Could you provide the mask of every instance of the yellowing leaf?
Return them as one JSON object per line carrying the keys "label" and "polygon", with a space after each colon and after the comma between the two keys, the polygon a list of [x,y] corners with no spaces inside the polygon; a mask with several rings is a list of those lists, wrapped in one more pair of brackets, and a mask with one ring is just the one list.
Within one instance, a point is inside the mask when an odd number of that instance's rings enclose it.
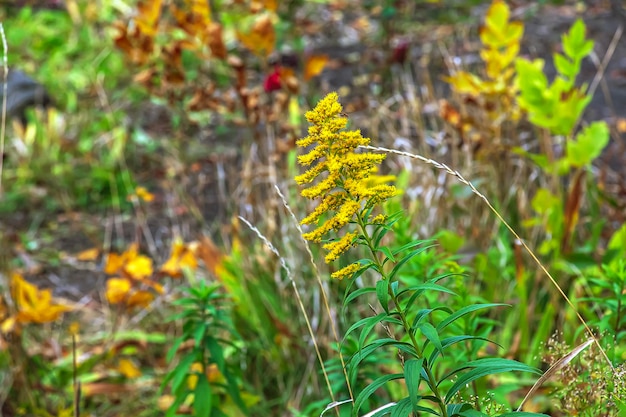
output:
{"label": "yellowing leaf", "polygon": [[80,330],[80,323],[75,321],[71,323],[68,330],[71,335],[77,336]]}
{"label": "yellowing leaf", "polygon": [[51,290],[47,289],[43,290],[39,290],[36,286],[28,282],[20,275],[16,273],[12,275],[11,285],[12,289],[12,295],[18,311],[16,318],[17,322],[22,323],[43,323],[55,321],[65,312],[70,311],[71,307],[53,302]]}
{"label": "yellowing leaf", "polygon": [[9,333],[13,331],[14,330],[17,323],[17,317],[13,316],[5,320],[4,320],[0,326],[0,330],[4,333]]}
{"label": "yellowing leaf", "polygon": [[462,94],[469,94],[474,96],[478,96],[481,92],[483,87],[484,82],[478,77],[472,74],[467,72],[461,71],[453,76],[445,78],[446,81],[451,84],[456,91]]}
{"label": "yellowing leaf", "polygon": [[122,278],[110,278],[107,282],[106,287],[106,291],[105,295],[108,302],[112,304],[116,304],[121,303],[125,301],[131,289],[131,283],[128,279]]}
{"label": "yellowing leaf", "polygon": [[100,251],[98,248],[93,248],[82,251],[76,255],[76,259],[79,261],[94,261],[98,258]]}
{"label": "yellowing leaf", "polygon": [[[275,0],[253,0],[251,7],[252,10],[257,10],[262,9],[274,12],[276,12],[278,7],[278,2]],[[253,4],[256,3],[258,4]]]}
{"label": "yellowing leaf", "polygon": [[158,22],[161,13],[162,3],[163,0],[145,0],[138,3],[138,14],[135,20],[136,25],[143,34],[153,37],[156,34]]}
{"label": "yellowing leaf", "polygon": [[307,81],[321,73],[325,67],[329,59],[327,55],[311,55],[306,61],[304,71],[304,79]]}
{"label": "yellowing leaf", "polygon": [[154,195],[148,191],[145,187],[141,186],[137,186],[135,190],[135,194],[139,199],[144,201],[147,202],[152,202],[154,199]]}
{"label": "yellowing leaf", "polygon": [[157,403],[157,408],[161,411],[167,411],[175,401],[175,397],[171,395],[163,395],[158,398]]}
{"label": "yellowing leaf", "polygon": [[175,278],[182,277],[182,268],[188,268],[193,269],[197,268],[197,260],[194,251],[188,246],[183,243],[181,239],[176,239],[173,244],[170,257],[161,268],[160,272],[171,277]]}
{"label": "yellowing leaf", "polygon": [[137,255],[126,263],[124,270],[131,277],[135,279],[140,279],[148,277],[152,275],[153,271],[152,260],[144,255]]}
{"label": "yellowing leaf", "polygon": [[209,6],[209,2],[205,0],[186,0],[187,4],[191,4],[191,11],[194,15],[202,17],[203,24],[209,23],[211,19],[211,15]]}
{"label": "yellowing leaf", "polygon": [[143,290],[139,290],[130,295],[125,303],[129,307],[148,307],[153,300],[154,300],[154,296],[151,292]]}
{"label": "yellowing leaf", "polygon": [[276,38],[276,34],[270,15],[266,13],[256,17],[251,29],[247,32],[237,31],[237,36],[239,40],[245,47],[256,55],[262,57],[267,57],[274,50]]}
{"label": "yellowing leaf", "polygon": [[197,384],[198,378],[197,374],[202,372],[203,366],[202,368],[202,363],[198,362],[196,362],[191,365],[189,373],[190,372],[191,373],[187,378],[187,384],[189,389],[193,391],[195,388]]}
{"label": "yellowing leaf", "polygon": [[119,359],[119,361],[117,370],[123,375],[127,378],[131,379],[136,378],[142,375],[142,374],[138,367],[131,360],[126,358]]}

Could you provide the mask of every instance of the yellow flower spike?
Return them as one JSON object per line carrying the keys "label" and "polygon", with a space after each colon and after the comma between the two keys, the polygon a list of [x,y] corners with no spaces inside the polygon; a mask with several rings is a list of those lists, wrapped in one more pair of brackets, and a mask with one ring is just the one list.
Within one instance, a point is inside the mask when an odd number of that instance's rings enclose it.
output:
{"label": "yellow flower spike", "polygon": [[[318,103],[314,109],[306,113],[305,117],[313,125],[308,128],[308,136],[295,142],[300,148],[315,146],[297,159],[300,165],[308,168],[306,172],[295,177],[296,182],[301,185],[308,184],[301,192],[302,196],[311,199],[321,199],[319,205],[301,221],[302,225],[318,223],[327,212],[331,215],[315,229],[302,235],[305,239],[321,243],[325,235],[331,232],[338,232],[348,224],[359,221],[362,212],[383,202],[397,193],[395,187],[386,184],[390,177],[376,178],[377,166],[385,159],[386,155],[366,152],[357,152],[357,147],[369,145],[370,139],[362,137],[360,130],[345,131],[348,122],[347,118],[342,116],[342,108],[336,93],[330,93]],[[329,252],[325,258],[326,263],[334,261],[351,247],[359,234],[350,232],[323,246]],[[335,272],[332,277],[340,279],[351,274],[360,268],[360,264],[356,263]]]}
{"label": "yellow flower spike", "polygon": [[340,240],[328,243],[322,246],[323,248],[329,251],[329,252],[325,258],[325,262],[329,263],[337,259],[342,254],[350,248],[353,244],[354,240],[358,235],[357,233],[346,233]]}
{"label": "yellow flower spike", "polygon": [[361,268],[361,267],[360,263],[356,262],[358,263],[353,263],[331,274],[331,278],[342,280],[344,277],[348,277],[351,276]]}

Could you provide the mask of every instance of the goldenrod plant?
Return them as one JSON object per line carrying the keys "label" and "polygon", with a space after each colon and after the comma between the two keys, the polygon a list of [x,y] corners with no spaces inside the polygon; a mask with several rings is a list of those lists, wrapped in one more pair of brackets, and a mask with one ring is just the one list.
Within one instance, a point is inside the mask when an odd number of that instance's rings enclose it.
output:
{"label": "goldenrod plant", "polygon": [[[301,223],[316,225],[313,230],[302,235],[306,240],[323,243],[327,253],[324,261],[331,263],[355,253],[354,246],[365,248],[366,255],[331,274],[332,278],[349,280],[352,285],[358,280],[362,287],[349,293],[344,300],[344,306],[373,292],[379,304],[375,315],[361,319],[347,330],[346,337],[361,328],[358,350],[347,362],[348,380],[353,384],[360,367],[366,359],[377,352],[392,349],[398,353],[399,366],[391,372],[378,376],[365,388],[355,394],[350,415],[358,417],[372,395],[380,388],[395,380],[403,380],[405,388],[402,398],[376,409],[372,416],[392,415],[397,416],[418,415],[425,413],[444,417],[461,416],[486,416],[476,404],[459,400],[463,390],[479,378],[496,373],[515,371],[541,373],[535,369],[514,360],[484,357],[450,365],[447,359],[450,353],[490,343],[485,337],[463,333],[465,316],[480,310],[503,306],[495,303],[471,304],[454,311],[450,307],[450,298],[457,296],[449,287],[450,280],[458,278],[450,272],[407,286],[401,276],[402,269],[412,258],[429,249],[429,241],[417,240],[395,248],[390,233],[402,213],[389,214],[382,211],[383,203],[399,192],[394,186],[376,181],[374,174],[386,155],[359,151],[359,147],[366,146],[371,142],[358,131],[345,130],[348,120],[343,116],[337,93],[330,93],[305,115],[310,124],[307,136],[296,143],[307,151],[297,159],[308,170],[295,178],[297,183],[306,185],[301,195],[319,203]],[[372,339],[368,337],[378,324],[387,330],[387,337]],[[541,415],[522,412],[504,415]]]}

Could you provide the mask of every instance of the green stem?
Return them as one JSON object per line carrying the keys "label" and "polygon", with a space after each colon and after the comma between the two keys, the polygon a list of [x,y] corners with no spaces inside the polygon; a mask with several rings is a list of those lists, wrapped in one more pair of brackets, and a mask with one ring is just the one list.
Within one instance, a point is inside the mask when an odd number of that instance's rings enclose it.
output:
{"label": "green stem", "polygon": [[405,312],[400,307],[397,297],[392,290],[391,285],[391,280],[384,271],[382,262],[380,261],[378,252],[375,249],[366,227],[366,225],[361,215],[357,215],[357,222],[367,246],[371,253],[382,279],[387,281],[388,287],[388,292],[391,297],[399,317],[402,323],[404,330],[409,337],[418,359],[424,359],[425,364],[424,367],[428,380],[428,384],[437,400],[438,405],[441,411],[441,417],[448,417],[447,411],[444,399],[437,386],[437,382],[425,358],[413,331],[411,331],[411,327],[407,319]]}

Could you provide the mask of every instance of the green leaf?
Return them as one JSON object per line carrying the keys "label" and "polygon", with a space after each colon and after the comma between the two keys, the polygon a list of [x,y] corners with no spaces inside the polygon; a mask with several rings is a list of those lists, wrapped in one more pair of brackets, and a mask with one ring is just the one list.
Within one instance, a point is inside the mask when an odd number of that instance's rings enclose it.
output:
{"label": "green leaf", "polygon": [[372,317],[367,317],[359,320],[355,323],[351,325],[349,329],[345,332],[343,339],[345,341],[353,331],[357,329],[362,326],[363,326],[372,321],[375,323],[379,322],[389,315],[386,313],[381,313],[376,316]]}
{"label": "green leaf", "polygon": [[407,262],[412,258],[417,255],[435,246],[435,245],[419,248],[411,251],[407,254],[399,261],[396,264],[388,276],[390,280],[391,279],[395,278],[398,272],[406,262]]}
{"label": "green leaf", "polygon": [[594,122],[588,126],[576,136],[576,140],[566,142],[567,155],[567,159],[572,166],[577,167],[583,167],[588,165],[601,154],[602,150],[605,148],[609,141],[609,132],[608,127],[605,122]]}
{"label": "green leaf", "polygon": [[421,373],[423,366],[424,358],[418,359],[411,359],[405,363],[404,372],[405,381],[409,395],[410,403],[413,412],[417,413],[418,402],[422,398],[419,394],[419,387],[421,379]]}
{"label": "green leaf", "polygon": [[[501,347],[501,346],[494,342],[486,338],[477,336],[463,335],[454,336],[442,339],[441,343],[443,349],[453,344],[469,340],[476,340],[483,341],[489,343],[495,344],[496,346]],[[434,350],[429,358],[428,362],[430,365],[432,367],[440,353],[438,350]]]}
{"label": "green leaf", "polygon": [[404,374],[399,373],[382,376],[376,379],[362,391],[358,395],[355,400],[354,407],[352,411],[352,416],[354,417],[358,416],[358,412],[363,405],[375,391],[384,386],[389,381],[403,378]]}
{"label": "green leaf", "polygon": [[188,375],[190,366],[198,357],[196,352],[192,351],[192,352],[183,357],[174,370],[168,375],[168,379],[171,374],[172,388],[172,392],[177,392],[181,385],[185,382]]}
{"label": "green leaf", "polygon": [[197,383],[194,392],[194,403],[193,405],[196,417],[209,417],[211,414],[212,401],[212,397],[211,388],[208,380],[206,374],[202,373],[199,373]]}
{"label": "green leaf", "polygon": [[[427,322],[419,324],[418,328],[422,333],[435,347],[443,355],[443,348],[439,336],[437,329],[431,324]],[[423,346],[426,347],[426,344]]]}
{"label": "green leaf", "polygon": [[537,369],[513,360],[498,358],[486,358],[469,362],[447,374],[439,380],[438,385],[443,381],[448,379],[452,375],[456,374],[465,369],[472,368],[476,368],[465,373],[458,378],[446,394],[445,401],[447,404],[460,389],[475,380],[485,376],[498,373],[514,371],[529,372],[537,374],[542,373]]}
{"label": "green leaf", "polygon": [[444,320],[437,326],[437,330],[441,331],[447,327],[447,326],[463,316],[475,311],[482,309],[500,306],[508,306],[507,304],[495,303],[488,303],[484,304],[477,304],[464,307],[460,309],[448,317]]}
{"label": "green leaf", "polygon": [[383,262],[383,263],[387,261],[388,260],[392,262],[395,262],[395,259],[389,247],[385,246],[381,246],[383,247],[378,247],[377,246],[376,251],[382,252],[385,256],[386,258]]}
{"label": "green leaf", "polygon": [[218,341],[213,337],[208,337],[205,341],[205,346],[210,353],[212,362],[215,362],[221,373],[225,370],[225,361],[222,347]]}
{"label": "green leaf", "polygon": [[582,19],[577,19],[570,29],[568,33],[563,35],[562,40],[564,53],[573,60],[581,60],[591,52],[593,48],[593,42],[586,40],[586,27]]}
{"label": "green leaf", "polygon": [[172,345],[168,351],[166,355],[166,363],[170,363],[178,351],[178,350],[180,346],[185,340],[185,338],[181,337],[177,337],[174,341]]}
{"label": "green leaf", "polygon": [[579,70],[574,63],[564,56],[560,54],[555,53],[553,58],[555,67],[560,75],[565,77],[573,86],[575,79],[578,74]]}
{"label": "green leaf", "polygon": [[[489,415],[474,409],[468,409],[470,410],[465,410],[460,412],[455,416],[466,417],[488,417]],[[450,416],[454,417],[454,415]]]}
{"label": "green leaf", "polygon": [[348,365],[349,373],[349,378],[351,382],[354,382],[358,371],[358,367],[361,362],[376,351],[385,346],[392,346],[412,357],[418,357],[412,345],[405,342],[401,342],[391,338],[383,338],[374,341],[361,349],[351,357]]}
{"label": "green leaf", "polygon": [[412,400],[408,397],[398,401],[391,411],[391,417],[409,417],[413,411]]}
{"label": "green leaf", "polygon": [[382,321],[390,322],[401,326],[402,322],[399,320],[389,316],[387,313],[382,313],[384,317],[377,317],[381,315],[379,315],[370,319],[375,319],[367,323],[363,329],[359,338],[359,347],[363,346],[367,337],[375,326]]}
{"label": "green leaf", "polygon": [[374,287],[363,287],[365,288],[360,288],[356,290],[349,295],[344,299],[343,304],[344,307],[349,303],[360,296],[368,293],[372,293],[376,292],[376,288]]}
{"label": "green leaf", "polygon": [[525,412],[510,412],[502,414],[501,414],[496,417],[549,417],[549,415],[541,413]]}
{"label": "green leaf", "polygon": [[404,245],[399,248],[393,250],[393,253],[396,255],[415,247],[423,244],[432,242],[432,240],[416,240],[408,243]]}
{"label": "green leaf", "polygon": [[197,323],[197,327],[195,328],[193,332],[194,346],[200,346],[202,339],[204,338],[205,332],[208,326],[208,322],[200,322],[202,323]]}
{"label": "green leaf", "polygon": [[489,415],[480,412],[474,409],[471,405],[467,403],[461,404],[448,404],[446,408],[447,408],[447,412],[448,416],[452,417],[456,416],[467,415],[463,413],[471,413],[469,415],[478,417],[487,416]]}
{"label": "green leaf", "polygon": [[386,280],[379,280],[376,284],[376,290],[377,298],[379,302],[387,314],[389,312],[389,282]]}

